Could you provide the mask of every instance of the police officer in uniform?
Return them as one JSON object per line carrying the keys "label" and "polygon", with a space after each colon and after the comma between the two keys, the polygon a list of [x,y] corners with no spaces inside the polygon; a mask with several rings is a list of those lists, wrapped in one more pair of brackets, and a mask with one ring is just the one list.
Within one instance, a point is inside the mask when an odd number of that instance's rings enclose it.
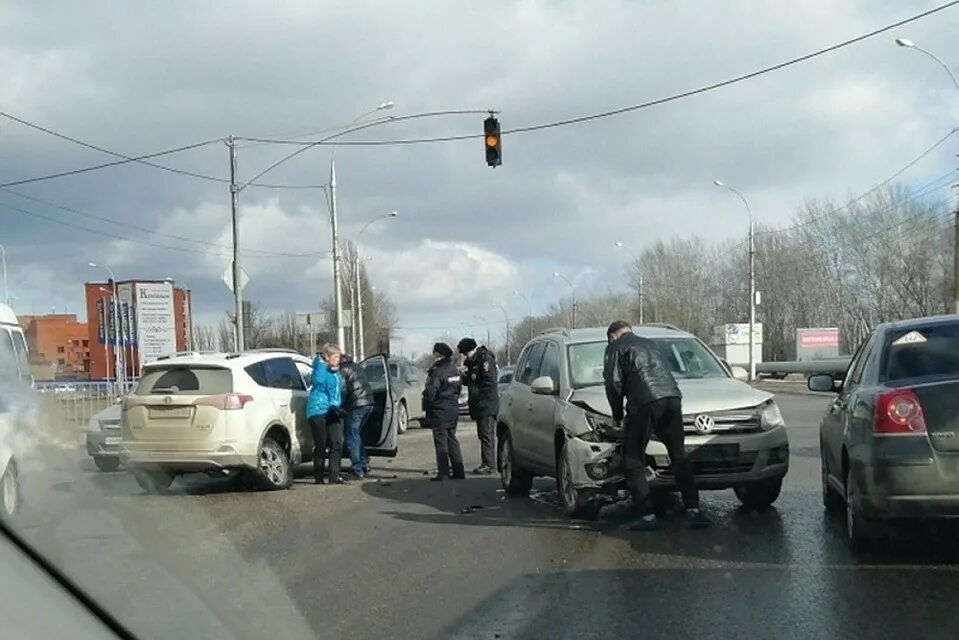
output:
{"label": "police officer in uniform", "polygon": [[464,381],[468,388],[469,394],[468,400],[470,417],[477,423],[477,433],[481,448],[481,465],[472,471],[475,475],[489,475],[496,472],[496,446],[495,439],[496,419],[499,411],[498,376],[495,355],[484,346],[479,346],[473,338],[465,337],[457,344],[457,349],[464,357],[465,372]]}
{"label": "police officer in uniform", "polygon": [[[624,424],[625,438],[623,449],[628,487],[631,492],[638,519],[628,527],[633,530],[651,530],[657,528],[658,524],[649,496],[650,490],[646,476],[645,451],[652,433],[666,446],[671,461],[673,473],[682,496],[688,526],[695,528],[708,527],[712,522],[699,508],[699,498],[691,464],[685,451],[682,405],[682,395],[668,364],[653,341],[634,334],[626,321],[615,321],[607,329],[608,345],[605,352],[604,379],[607,398],[611,407],[613,420],[619,425]],[[624,399],[626,404],[624,417]]]}
{"label": "police officer in uniform", "polygon": [[438,341],[433,348],[433,364],[429,371],[423,394],[423,405],[426,416],[426,424],[432,429],[438,472],[432,481],[442,481],[448,477],[455,479],[464,479],[465,475],[461,449],[456,434],[459,412],[459,399],[462,383],[460,372],[452,362],[453,350],[446,344]]}

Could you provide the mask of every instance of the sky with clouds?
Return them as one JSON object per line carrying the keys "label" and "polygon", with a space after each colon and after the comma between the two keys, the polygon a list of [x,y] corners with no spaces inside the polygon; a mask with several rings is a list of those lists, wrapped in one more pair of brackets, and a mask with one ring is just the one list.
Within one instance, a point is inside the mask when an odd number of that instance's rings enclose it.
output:
{"label": "sky with clouds", "polygon": [[[0,4],[0,111],[124,154],[137,155],[228,136],[313,138],[391,99],[393,116],[448,109],[497,109],[505,130],[630,105],[715,82],[822,48],[930,8],[933,2],[809,0],[803,3],[619,1],[488,2],[467,6],[446,2],[278,2],[80,3],[43,1]],[[362,240],[374,284],[397,304],[400,326],[394,349],[421,353],[443,329],[481,331],[476,317],[500,319],[494,300],[518,318],[527,307],[512,291],[520,288],[540,309],[568,291],[552,272],[565,273],[582,292],[617,288],[629,257],[612,246],[619,239],[636,252],[655,241],[693,232],[721,240],[745,232],[741,202],[710,184],[718,177],[746,193],[760,222],[784,226],[805,197],[844,197],[866,190],[907,163],[959,123],[959,93],[933,61],[893,44],[895,36],[909,37],[959,71],[957,7],[803,64],[685,100],[574,126],[503,136],[503,166],[489,169],[478,139],[420,145],[316,147],[264,176],[273,185],[325,184],[335,151],[341,234],[352,239],[369,219],[396,209],[399,217],[371,225]],[[80,309],[90,260],[109,264],[121,279],[175,277],[193,290],[196,322],[216,321],[233,303],[220,277],[229,263],[230,205],[227,185],[132,164],[0,190],[0,241],[6,250],[11,295],[18,313]],[[323,190],[248,188],[240,194],[241,244],[251,281],[244,294],[270,310],[311,310],[330,293],[330,232]],[[113,158],[0,118],[0,184],[106,162]],[[483,115],[454,115],[398,122],[354,134],[348,140],[382,140],[480,133]],[[219,142],[154,161],[223,180],[229,176],[228,149]],[[907,183],[923,183],[956,167],[957,137],[903,175]],[[240,142],[238,171],[247,180],[292,149],[281,146]]]}

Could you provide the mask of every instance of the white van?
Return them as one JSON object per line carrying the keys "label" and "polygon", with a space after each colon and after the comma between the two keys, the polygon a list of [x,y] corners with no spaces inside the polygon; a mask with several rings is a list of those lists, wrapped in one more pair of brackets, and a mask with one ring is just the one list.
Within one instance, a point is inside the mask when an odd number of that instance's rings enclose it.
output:
{"label": "white van", "polygon": [[12,309],[8,305],[0,304],[0,516],[10,517],[16,512],[20,499],[18,470],[13,455],[13,408],[17,399],[8,392],[18,382],[31,385],[33,381],[29,365],[27,346],[24,334]]}

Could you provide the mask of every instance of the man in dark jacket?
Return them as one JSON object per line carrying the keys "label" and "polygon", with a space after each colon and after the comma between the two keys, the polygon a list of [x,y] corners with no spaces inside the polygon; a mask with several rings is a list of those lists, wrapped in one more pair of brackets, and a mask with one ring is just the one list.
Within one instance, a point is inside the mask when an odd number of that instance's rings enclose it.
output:
{"label": "man in dark jacket", "polygon": [[461,449],[456,434],[459,412],[458,401],[462,384],[460,372],[452,362],[453,351],[446,343],[435,343],[433,350],[433,364],[429,371],[423,394],[423,405],[426,417],[426,423],[432,430],[438,469],[438,473],[431,481],[441,481],[450,476],[454,479],[465,479]]}
{"label": "man in dark jacket", "polygon": [[496,419],[499,411],[498,378],[495,355],[484,346],[479,346],[473,338],[465,337],[458,343],[457,349],[464,357],[465,372],[464,381],[468,388],[469,415],[477,423],[477,433],[481,448],[481,465],[472,472],[479,475],[494,474],[496,467],[495,453],[496,449],[495,439]]}
{"label": "man in dark jacket", "polygon": [[341,361],[340,370],[343,386],[343,407],[347,413],[345,420],[346,427],[345,440],[345,446],[351,460],[353,474],[361,480],[369,470],[369,460],[366,454],[362,439],[362,429],[372,413],[374,401],[373,391],[362,367],[357,366],[352,357],[344,354]]}
{"label": "man in dark jacket", "polygon": [[681,393],[668,364],[654,342],[634,334],[629,324],[624,321],[616,321],[609,326],[607,333],[609,343],[605,351],[604,380],[613,420],[619,425],[624,423],[624,399],[626,403],[624,455],[627,481],[639,518],[630,528],[640,530],[656,529],[658,523],[649,499],[649,489],[646,473],[645,450],[653,432],[666,447],[671,460],[673,473],[682,495],[688,525],[697,528],[709,526],[711,520],[699,510],[699,500],[691,465],[685,451]]}

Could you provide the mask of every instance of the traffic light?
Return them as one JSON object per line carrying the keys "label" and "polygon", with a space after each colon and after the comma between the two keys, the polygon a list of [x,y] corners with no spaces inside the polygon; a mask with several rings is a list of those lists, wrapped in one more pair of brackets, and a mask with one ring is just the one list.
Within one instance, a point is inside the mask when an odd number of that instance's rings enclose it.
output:
{"label": "traffic light", "polygon": [[497,118],[491,115],[490,117],[484,120],[484,141],[487,166],[494,167],[498,166],[502,163],[501,150],[501,143],[500,124]]}

